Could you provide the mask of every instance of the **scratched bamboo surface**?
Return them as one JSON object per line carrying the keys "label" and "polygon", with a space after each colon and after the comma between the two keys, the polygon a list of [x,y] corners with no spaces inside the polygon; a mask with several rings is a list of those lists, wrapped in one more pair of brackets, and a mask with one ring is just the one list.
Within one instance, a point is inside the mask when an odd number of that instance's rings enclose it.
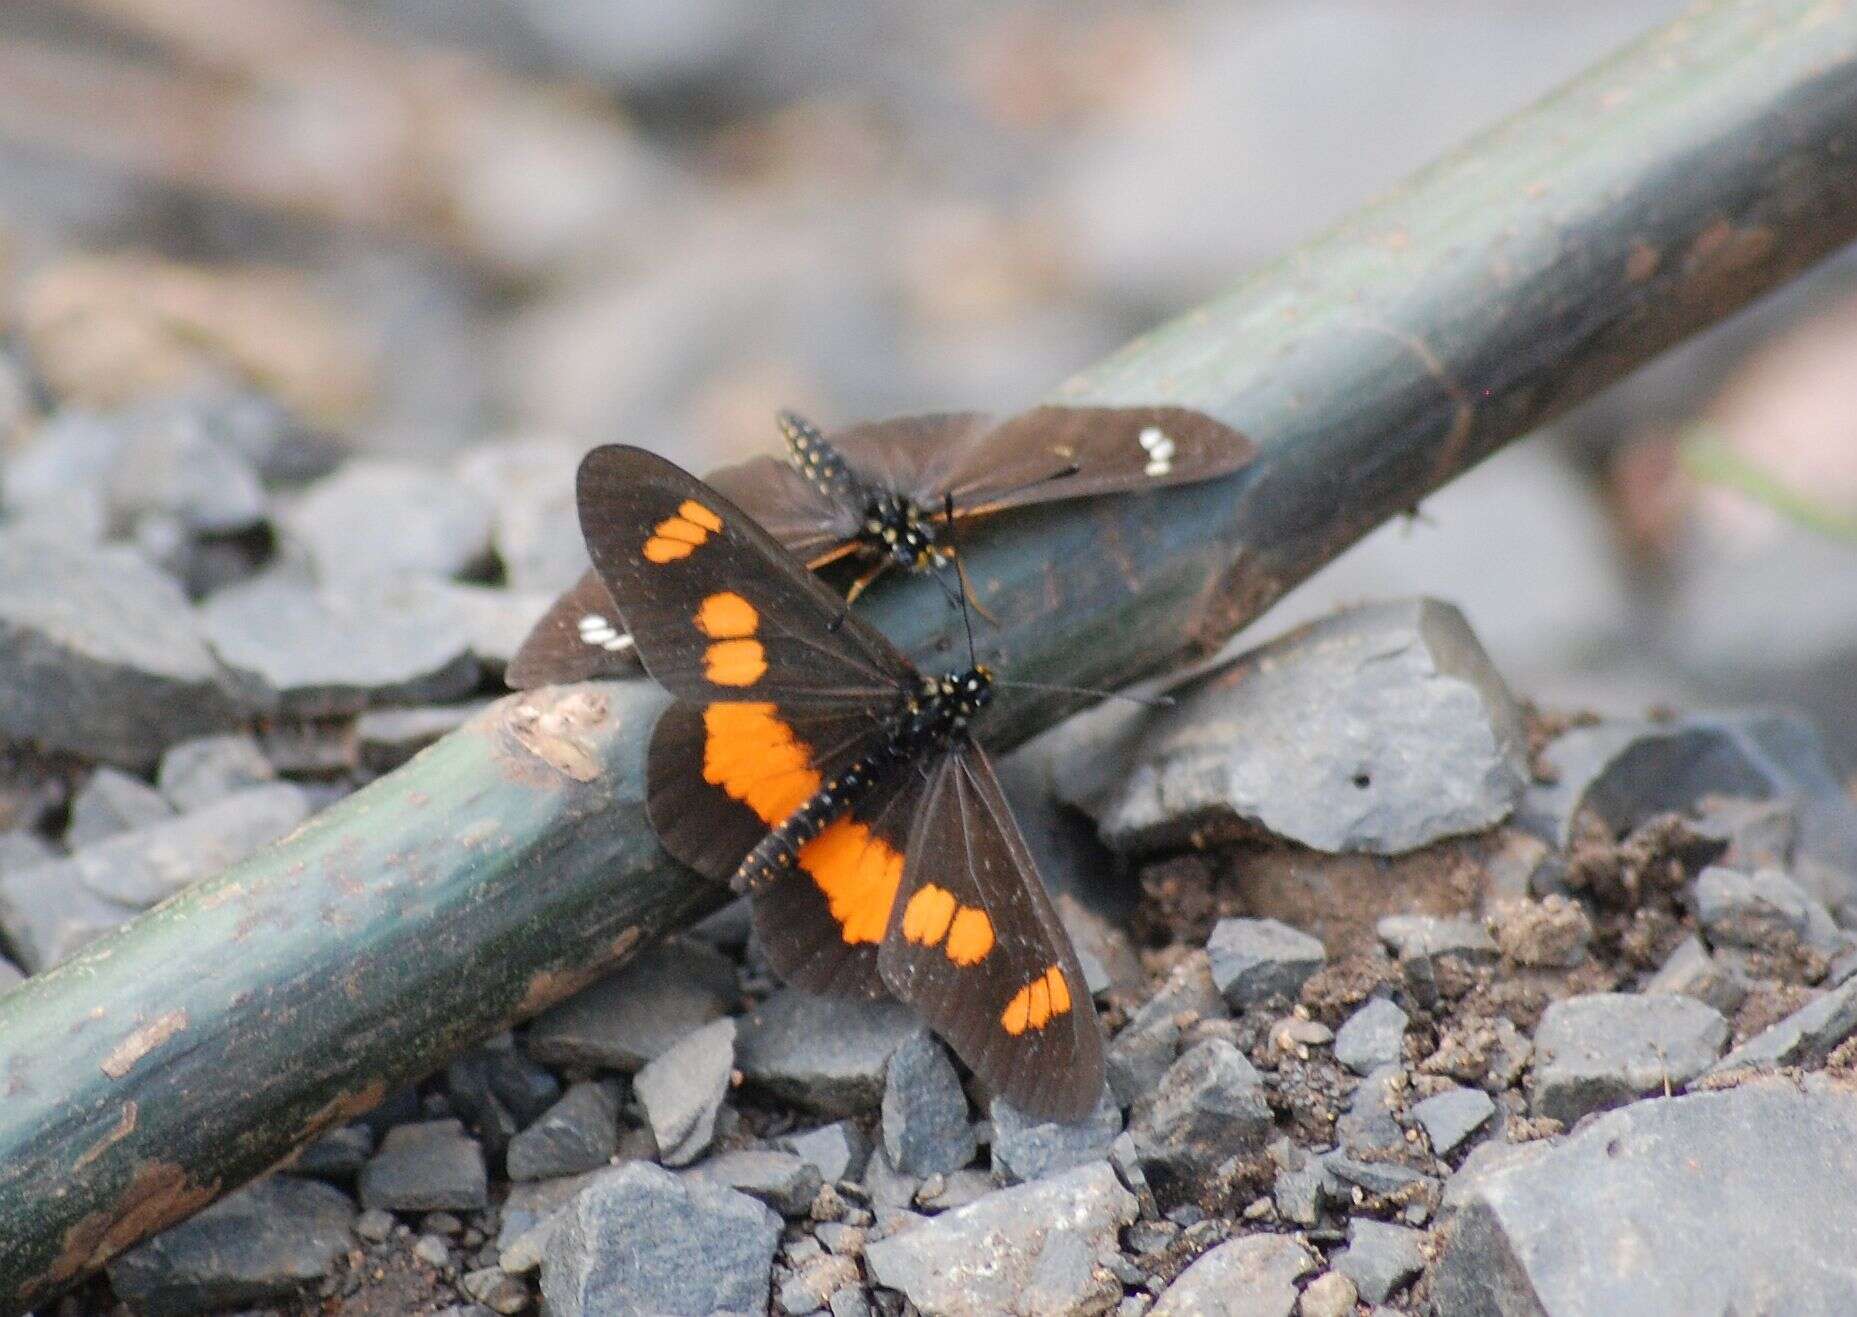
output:
{"label": "scratched bamboo surface", "polygon": [[[962,546],[983,601],[1002,621],[982,642],[1001,667],[1033,681],[1106,685],[1163,670],[1212,647],[1353,541],[1493,451],[1857,237],[1857,6],[1814,0],[1721,0],[1650,36],[1213,302],[1166,325],[1059,388],[1055,401],[1195,405],[1256,438],[1261,459],[1225,481],[1161,494],[1054,505],[978,531]],[[645,683],[612,683],[516,696],[255,858],[180,895],[0,1002],[0,1311],[23,1311],[131,1244],[207,1204],[465,1046],[565,996],[651,938],[715,906],[720,894],[665,859],[650,836],[641,807],[643,745],[662,697]],[[894,580],[871,593],[869,615],[928,664],[956,648],[955,624],[933,584]],[[997,705],[991,740],[1015,744],[1064,713],[1055,697],[1019,694]]]}

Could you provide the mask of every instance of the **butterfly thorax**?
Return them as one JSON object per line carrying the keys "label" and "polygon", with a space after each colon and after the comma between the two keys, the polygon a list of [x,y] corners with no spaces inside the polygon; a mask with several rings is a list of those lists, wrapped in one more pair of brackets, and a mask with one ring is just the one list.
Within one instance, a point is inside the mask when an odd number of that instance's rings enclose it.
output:
{"label": "butterfly thorax", "polygon": [[822,785],[799,809],[768,833],[740,865],[730,884],[736,891],[754,891],[796,870],[803,847],[907,766],[927,756],[945,751],[958,737],[965,736],[971,720],[992,701],[994,677],[983,664],[965,672],[925,679],[904,698],[877,745]]}
{"label": "butterfly thorax", "polygon": [[935,523],[910,499],[894,493],[881,492],[869,496],[858,538],[870,551],[889,557],[897,566],[914,571],[926,571],[941,565],[945,555],[937,544]]}

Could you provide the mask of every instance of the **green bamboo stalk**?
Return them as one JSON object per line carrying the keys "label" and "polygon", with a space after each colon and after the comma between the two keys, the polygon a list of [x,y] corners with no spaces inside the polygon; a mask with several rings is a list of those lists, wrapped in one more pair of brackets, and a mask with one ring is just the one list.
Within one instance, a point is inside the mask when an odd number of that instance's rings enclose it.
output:
{"label": "green bamboo stalk", "polygon": [[[1209,650],[1347,545],[1495,450],[1857,236],[1857,6],[1814,0],[1717,0],[1658,31],[1214,302],[1160,329],[1061,387],[1053,402],[1195,405],[1258,440],[1260,460],[1231,479],[1164,493],[1052,505],[984,527],[962,546],[981,598],[1003,621],[982,642],[1003,669],[1029,680],[1102,686],[1157,672]],[[661,856],[640,809],[643,745],[662,696],[642,683],[613,683],[515,696],[259,856],[183,893],[0,1002],[0,1311],[17,1312],[288,1156],[294,1148],[465,1046],[565,996],[648,940],[714,906],[722,894]],[[927,665],[965,652],[943,598],[931,583],[891,580],[871,593],[870,616]],[[990,740],[1008,746],[1051,724],[1068,708],[1059,697],[1013,692],[996,706]]]}

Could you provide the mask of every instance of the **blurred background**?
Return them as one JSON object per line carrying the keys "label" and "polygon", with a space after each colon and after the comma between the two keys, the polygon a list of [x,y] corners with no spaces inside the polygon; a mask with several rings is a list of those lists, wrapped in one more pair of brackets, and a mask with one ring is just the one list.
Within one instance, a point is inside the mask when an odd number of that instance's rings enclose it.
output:
{"label": "blurred background", "polygon": [[[329,571],[328,519],[302,512],[342,462],[422,472],[421,508],[493,505],[494,556],[453,572],[526,601],[518,626],[583,563],[566,490],[575,456],[600,441],[641,442],[699,468],[772,447],[777,406],[833,424],[914,409],[1017,408],[1141,330],[1190,306],[1683,7],[1679,0],[1263,0],[1150,4],[706,0],[11,0],[0,11],[0,503],[5,526],[87,543],[123,539],[178,576],[196,601],[302,552]],[[1411,523],[1387,527],[1263,620],[1269,633],[1342,600],[1425,592],[1459,601],[1517,690],[1545,702],[1615,711],[1728,701],[1802,704],[1857,766],[1857,259],[1841,258],[1443,492]],[[137,441],[177,408],[193,421],[186,440]],[[228,511],[229,491],[255,475],[263,497]],[[357,525],[391,515],[360,501]]]}

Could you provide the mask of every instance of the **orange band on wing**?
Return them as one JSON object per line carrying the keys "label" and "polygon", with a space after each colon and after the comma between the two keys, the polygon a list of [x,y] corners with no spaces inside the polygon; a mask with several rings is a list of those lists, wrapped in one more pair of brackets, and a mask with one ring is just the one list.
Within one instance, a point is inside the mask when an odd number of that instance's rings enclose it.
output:
{"label": "orange band on wing", "polygon": [[988,914],[976,907],[961,906],[951,892],[929,882],[913,893],[904,910],[902,932],[908,942],[932,947],[946,940],[944,950],[950,961],[962,966],[977,964],[991,951],[996,939]]}
{"label": "orange band on wing", "polygon": [[1050,966],[1045,973],[1022,988],[1011,998],[1001,1016],[1001,1024],[1008,1034],[1018,1036],[1028,1029],[1039,1030],[1046,1026],[1051,1019],[1069,1012],[1073,1005],[1067,978],[1058,966]]}
{"label": "orange band on wing", "polygon": [[705,676],[711,683],[731,687],[748,687],[756,683],[767,671],[765,650],[759,640],[744,638],[717,641],[709,645],[705,653]]}
{"label": "orange band on wing", "polygon": [[742,596],[728,590],[705,597],[695,617],[696,626],[706,635],[715,640],[748,638],[756,634],[760,620],[758,611]]}
{"label": "orange band on wing", "polygon": [[886,930],[903,871],[904,856],[872,832],[868,825],[843,817],[827,826],[820,834],[800,849],[799,861],[826,898],[831,915],[840,926],[842,939],[847,943],[880,943]]}
{"label": "orange band on wing", "polygon": [[813,764],[812,749],[797,738],[772,703],[722,702],[706,706],[703,716],[706,733],[703,767],[705,780],[748,806],[770,829],[785,820],[821,788],[821,776]]}
{"label": "orange band on wing", "polygon": [[677,514],[658,523],[643,547],[644,558],[655,564],[663,564],[684,558],[706,542],[710,535],[722,530],[722,522],[712,511],[693,500],[686,500],[680,505]]}

